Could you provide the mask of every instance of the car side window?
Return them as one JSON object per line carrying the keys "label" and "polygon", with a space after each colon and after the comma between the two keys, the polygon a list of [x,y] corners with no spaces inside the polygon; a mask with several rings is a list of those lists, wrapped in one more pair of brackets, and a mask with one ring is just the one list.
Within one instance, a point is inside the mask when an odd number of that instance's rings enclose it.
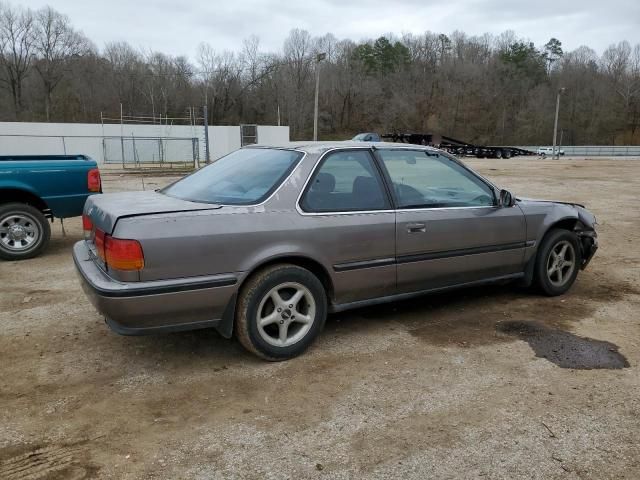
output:
{"label": "car side window", "polygon": [[405,150],[380,150],[378,151],[389,174],[398,203],[398,208],[433,208],[491,206],[495,205],[495,198],[493,190],[488,185],[475,175],[454,161],[444,156],[434,152]]}
{"label": "car side window", "polygon": [[302,209],[307,212],[339,212],[381,210],[391,208],[384,187],[383,182],[369,152],[364,150],[351,150],[331,153],[324,158],[320,166],[313,175],[302,198],[301,205]]}

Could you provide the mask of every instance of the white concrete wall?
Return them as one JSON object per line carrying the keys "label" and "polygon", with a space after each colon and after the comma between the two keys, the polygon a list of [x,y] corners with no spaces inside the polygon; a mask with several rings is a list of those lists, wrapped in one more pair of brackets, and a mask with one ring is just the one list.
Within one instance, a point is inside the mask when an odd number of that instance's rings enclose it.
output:
{"label": "white concrete wall", "polygon": [[[210,126],[209,131],[210,159],[214,160],[223,156],[241,147],[240,126]],[[205,159],[204,154],[201,154],[201,159]],[[287,128],[287,136],[288,134],[288,126]]]}
{"label": "white concrete wall", "polygon": [[282,144],[290,141],[289,134],[289,127],[269,126],[258,126],[258,144],[275,145]]}
{"label": "white concrete wall", "polygon": [[[104,162],[102,136],[148,137],[166,137],[191,138],[195,137],[199,139],[200,157],[204,162],[204,131],[202,127],[159,125],[126,125],[122,127],[118,124],[43,123],[32,122],[0,122],[0,155],[59,154],[86,154],[99,162]],[[240,126],[209,126],[210,159],[214,160],[240,147]],[[258,143],[281,143],[289,141],[289,126],[258,126]]]}

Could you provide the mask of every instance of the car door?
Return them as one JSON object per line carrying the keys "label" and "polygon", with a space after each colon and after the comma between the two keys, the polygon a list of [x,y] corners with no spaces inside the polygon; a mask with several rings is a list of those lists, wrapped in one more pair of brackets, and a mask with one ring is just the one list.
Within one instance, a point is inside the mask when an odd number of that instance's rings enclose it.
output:
{"label": "car door", "polygon": [[525,241],[525,218],[519,207],[499,207],[494,189],[483,179],[455,160],[434,151],[399,149],[380,149],[378,153],[393,191],[396,204],[396,240],[397,286],[399,293],[432,289],[468,283],[486,279],[509,276],[523,271]]}
{"label": "car door", "polygon": [[341,149],[326,153],[320,160],[304,189],[298,207],[301,215],[300,226],[305,233],[306,243],[325,259],[325,263],[330,265],[336,303],[341,304],[394,294],[396,285],[395,258],[395,214],[379,168],[369,149]]}

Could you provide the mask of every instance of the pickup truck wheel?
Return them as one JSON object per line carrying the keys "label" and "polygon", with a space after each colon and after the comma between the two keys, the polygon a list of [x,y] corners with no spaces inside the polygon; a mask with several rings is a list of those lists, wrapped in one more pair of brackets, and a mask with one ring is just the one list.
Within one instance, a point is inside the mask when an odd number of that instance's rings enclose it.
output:
{"label": "pickup truck wheel", "polygon": [[306,269],[294,265],[282,264],[269,267],[257,273],[247,281],[240,294],[236,316],[236,335],[241,344],[249,351],[264,359],[271,361],[279,361],[289,359],[301,354],[312,344],[324,326],[327,313],[327,302],[325,290],[318,278]]}
{"label": "pickup truck wheel", "polygon": [[577,236],[573,232],[562,229],[556,229],[549,232],[543,240],[536,258],[535,271],[536,284],[543,293],[549,296],[555,296],[563,294],[573,285],[578,274],[581,262],[580,250]]}
{"label": "pickup truck wheel", "polygon": [[29,205],[21,203],[0,204],[0,258],[7,260],[19,260],[31,258],[39,255],[49,242],[50,236],[50,227],[48,221],[41,211]]}

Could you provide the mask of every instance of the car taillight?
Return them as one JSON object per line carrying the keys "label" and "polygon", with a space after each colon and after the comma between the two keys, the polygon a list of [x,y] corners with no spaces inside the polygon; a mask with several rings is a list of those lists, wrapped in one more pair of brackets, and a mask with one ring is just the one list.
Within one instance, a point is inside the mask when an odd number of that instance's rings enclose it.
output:
{"label": "car taillight", "polygon": [[105,251],[106,263],[109,268],[126,271],[135,271],[143,269],[144,265],[144,258],[142,248],[139,242],[135,240],[131,240],[115,238],[105,234]]}
{"label": "car taillight", "polygon": [[104,233],[102,230],[96,228],[94,241],[97,254],[108,268],[124,271],[136,271],[144,268],[144,257],[141,245],[138,241],[134,240],[116,238]]}
{"label": "car taillight", "polygon": [[99,169],[95,168],[90,170],[89,170],[87,178],[88,186],[88,190],[91,192],[101,192],[101,180],[100,173]]}
{"label": "car taillight", "polygon": [[94,242],[97,254],[100,259],[104,262],[106,261],[105,252],[105,240],[106,234],[101,229],[96,229],[95,232]]}
{"label": "car taillight", "polygon": [[92,221],[91,220],[89,216],[83,213],[82,218],[82,223],[83,227],[84,237],[86,240],[90,239],[93,227]]}

